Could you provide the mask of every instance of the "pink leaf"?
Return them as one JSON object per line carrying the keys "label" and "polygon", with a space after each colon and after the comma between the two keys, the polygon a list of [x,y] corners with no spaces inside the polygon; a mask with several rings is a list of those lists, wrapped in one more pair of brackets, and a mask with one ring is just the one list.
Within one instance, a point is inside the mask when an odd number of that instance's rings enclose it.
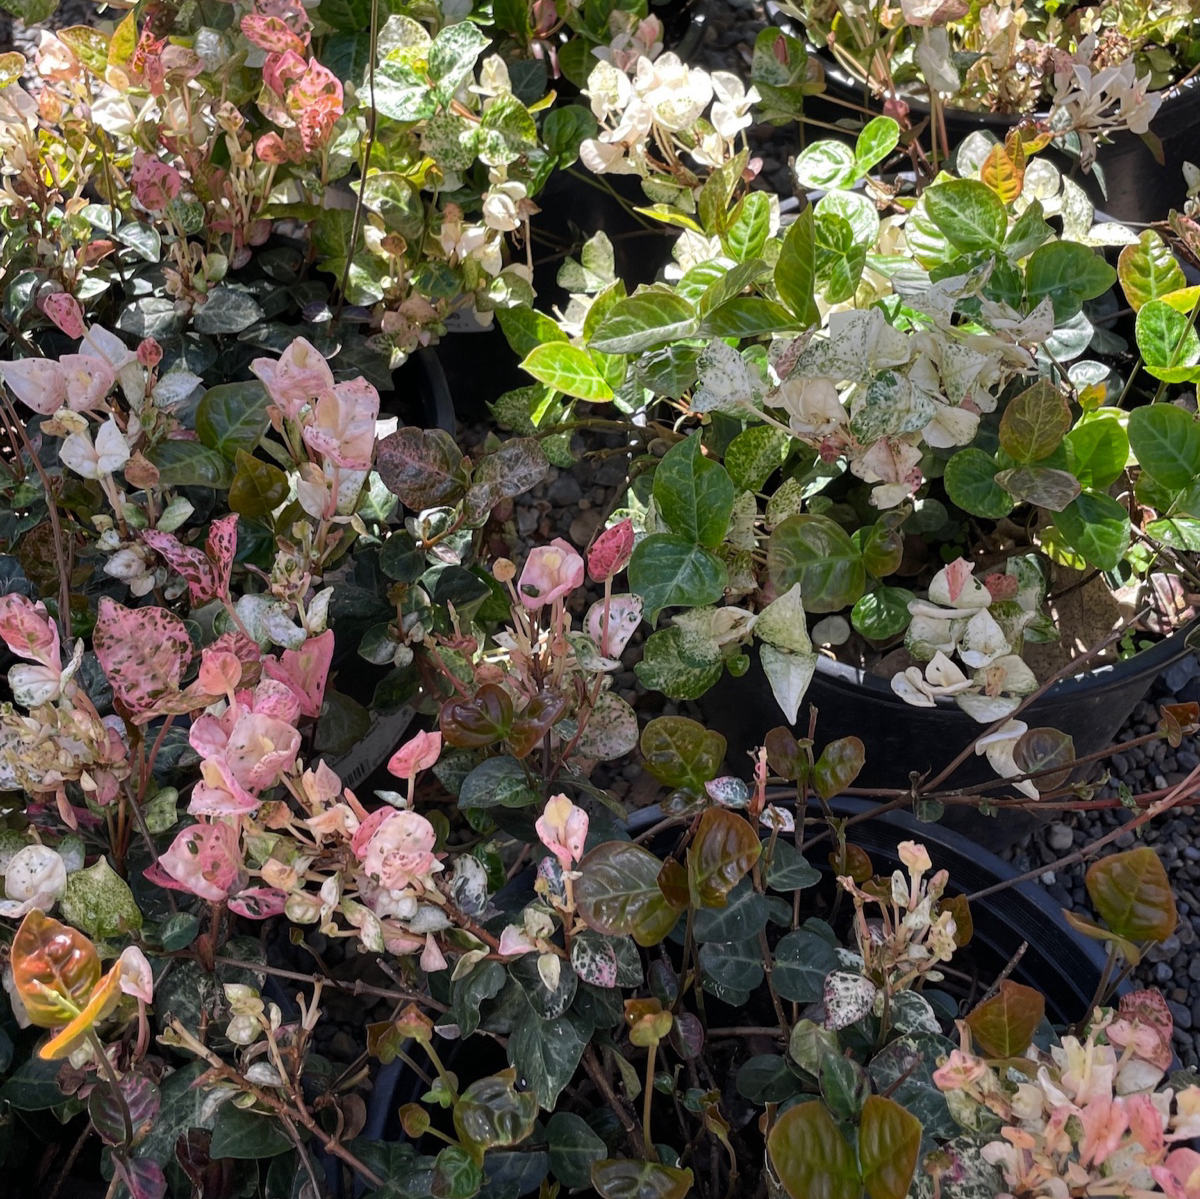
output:
{"label": "pink leaf", "polygon": [[216,594],[220,597],[228,597],[232,566],[237,544],[238,514],[232,513],[212,523],[206,542],[206,553],[214,569],[217,588]]}
{"label": "pink leaf", "polygon": [[1019,589],[1019,582],[1016,576],[1003,573],[993,573],[986,576],[983,581],[993,600],[999,601],[1015,598]]}
{"label": "pink leaf", "polygon": [[625,568],[632,554],[634,546],[634,529],[631,519],[625,519],[600,534],[593,544],[588,554],[588,572],[594,581],[603,582],[611,578]]}
{"label": "pink leaf", "polygon": [[[158,863],[144,872],[147,878],[163,886],[187,891],[211,902],[219,902],[226,898],[236,883],[242,863],[237,831],[232,825],[219,821],[209,824],[197,824],[181,831],[168,850],[160,856]],[[164,872],[170,881],[162,881]]]}
{"label": "pink leaf", "polygon": [[388,771],[399,779],[413,779],[422,770],[430,768],[437,762],[442,750],[442,737],[440,732],[423,731],[417,734],[394,753],[387,764]]}
{"label": "pink leaf", "polygon": [[185,545],[173,534],[147,529],[141,535],[144,542],[164,558],[173,571],[182,576],[188,584],[190,599],[193,606],[199,606],[218,595],[216,576],[209,558],[200,551]]}
{"label": "pink leaf", "polygon": [[163,1168],[151,1158],[137,1158],[127,1159],[114,1154],[114,1162],[131,1194],[131,1199],[162,1199],[166,1192],[167,1184]]}
{"label": "pink leaf", "polygon": [[178,695],[180,680],[191,658],[191,642],[183,622],[167,610],[155,607],[128,609],[107,597],[101,597],[93,638],[93,648],[118,700],[130,711],[136,723],[143,723],[154,715],[158,706]]}
{"label": "pink leaf", "polygon": [[14,396],[32,410],[42,415],[50,415],[67,403],[67,382],[66,375],[59,363],[45,359],[28,358],[0,363],[0,376]]}
{"label": "pink leaf", "polygon": [[45,314],[64,334],[74,339],[81,339],[84,335],[83,311],[78,301],[68,293],[60,292],[44,296],[39,305]]}
{"label": "pink leaf", "polygon": [[263,659],[263,668],[268,677],[284,683],[296,694],[302,714],[315,718],[320,712],[334,648],[334,635],[331,629],[317,636],[309,639],[299,651],[285,650],[279,658],[267,657]]}
{"label": "pink leaf", "polygon": [[963,588],[973,572],[973,565],[963,558],[959,558],[946,566],[945,571],[948,590],[951,601],[957,600]]}
{"label": "pink leaf", "polygon": [[0,596],[0,636],[14,655],[36,662],[57,672],[61,672],[60,648],[57,627],[50,619],[44,604],[14,592]]}

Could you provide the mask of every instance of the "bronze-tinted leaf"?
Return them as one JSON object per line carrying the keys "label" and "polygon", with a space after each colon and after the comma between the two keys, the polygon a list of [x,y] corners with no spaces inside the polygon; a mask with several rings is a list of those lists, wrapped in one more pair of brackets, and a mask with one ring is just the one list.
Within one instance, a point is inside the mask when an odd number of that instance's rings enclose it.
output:
{"label": "bronze-tinted leaf", "polygon": [[1069,779],[1075,758],[1075,751],[1072,737],[1052,727],[1039,727],[1027,730],[1018,740],[1013,752],[1013,760],[1021,773],[1035,774],[1041,771],[1050,770],[1049,774],[1040,774],[1033,781],[1039,792],[1046,793],[1062,787]]}
{"label": "bronze-tinted leaf", "polygon": [[494,507],[505,499],[515,498],[534,487],[545,475],[549,463],[539,441],[532,438],[514,438],[501,445],[498,450],[480,460],[474,471],[471,485],[466,498],[466,508],[474,519],[482,518]]}
{"label": "bronze-tinted leaf", "polygon": [[1049,380],[1042,379],[1011,400],[1005,410],[1000,423],[999,436],[1001,448],[1019,463],[1028,464],[1047,458],[1058,448],[1071,424],[1070,408],[1065,397]]}
{"label": "bronze-tinted leaf", "polygon": [[687,854],[688,883],[692,902],[700,907],[725,907],[728,894],[754,865],[761,853],[761,843],[752,825],[743,817],[727,809],[711,808],[703,814]]}
{"label": "bronze-tinted leaf", "polygon": [[651,720],[642,732],[640,746],[648,771],[668,787],[685,788],[696,793],[702,792],[705,783],[716,777],[726,750],[725,737],[686,717],[662,716]]}
{"label": "bronze-tinted leaf", "polygon": [[940,911],[949,911],[955,922],[955,930],[954,939],[956,947],[963,948],[971,941],[974,932],[973,919],[968,899],[965,895],[960,894],[949,896],[944,896],[939,902]]}
{"label": "bronze-tinted leaf", "polygon": [[425,430],[414,427],[405,427],[397,430],[378,443],[376,458],[377,470],[386,487],[409,508],[415,511],[452,503],[464,495],[470,479],[463,456],[450,434],[440,429]]}
{"label": "bronze-tinted leaf", "polygon": [[767,733],[764,742],[768,757],[768,765],[775,774],[790,781],[801,781],[807,771],[808,761],[805,749],[810,743],[798,741],[790,729],[785,726],[778,726]]}
{"label": "bronze-tinted leaf", "polygon": [[575,896],[580,917],[595,931],[612,936],[632,934],[637,942],[644,946],[657,944],[670,932],[678,916],[678,910],[669,903],[658,883],[662,863],[655,855],[633,843],[612,841],[603,843],[584,857],[578,866],[581,876],[575,884]]}
{"label": "bronze-tinted leaf", "polygon": [[626,1159],[605,1159],[591,1165],[591,1184],[603,1199],[684,1199],[691,1191],[694,1176],[691,1170],[667,1166],[654,1162]]}
{"label": "bronze-tinted leaf", "polygon": [[468,1086],[454,1106],[453,1116],[455,1129],[464,1144],[481,1150],[519,1144],[529,1136],[533,1130],[538,1111],[537,1097],[532,1091],[516,1091],[516,1070],[511,1068],[479,1080]]}
{"label": "bronze-tinted leaf", "polygon": [[996,1058],[1011,1058],[1020,1055],[1031,1043],[1033,1035],[1045,1015],[1045,999],[1041,992],[1006,979],[1001,984],[996,994],[977,1005],[967,1017],[966,1022],[977,1042],[988,1056]]}
{"label": "bronze-tinted leaf", "polygon": [[814,788],[823,799],[830,799],[852,784],[862,769],[865,761],[865,746],[858,737],[850,736],[830,742],[823,750],[814,767],[812,780]]}
{"label": "bronze-tinted leaf", "polygon": [[525,757],[542,741],[546,734],[558,720],[567,707],[567,699],[557,692],[543,691],[531,699],[519,716],[512,721],[506,740],[514,757],[520,759]]}
{"label": "bronze-tinted leaf", "polygon": [[840,876],[848,876],[861,885],[874,876],[874,866],[865,850],[855,844],[847,843],[839,850],[835,850],[828,855],[828,860],[835,873]]}
{"label": "bronze-tinted leaf", "polygon": [[1175,900],[1167,874],[1156,852],[1147,845],[1097,861],[1088,869],[1085,880],[1089,895],[1097,912],[1115,933],[1134,942],[1151,941],[1162,942],[1174,931],[1178,918]]}
{"label": "bronze-tinted leaf", "polygon": [[906,1199],[917,1163],[923,1127],[919,1119],[892,1100],[879,1095],[869,1095],[864,1104],[859,1128],[858,1153],[863,1183],[871,1199]]}
{"label": "bronze-tinted leaf", "polygon": [[791,1199],[861,1199],[863,1185],[853,1150],[821,1101],[797,1104],[781,1115],[768,1135],[767,1144],[771,1164]]}
{"label": "bronze-tinted leaf", "polygon": [[513,703],[508,693],[497,684],[487,683],[480,687],[471,700],[452,699],[443,704],[439,717],[440,730],[446,742],[454,747],[468,749],[490,747],[507,736],[513,724]]}

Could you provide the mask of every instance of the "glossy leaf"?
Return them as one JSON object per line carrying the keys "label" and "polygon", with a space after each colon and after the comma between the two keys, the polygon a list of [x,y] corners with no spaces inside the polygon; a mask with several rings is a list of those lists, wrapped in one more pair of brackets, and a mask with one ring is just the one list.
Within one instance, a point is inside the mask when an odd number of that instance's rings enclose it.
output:
{"label": "glossy leaf", "polygon": [[662,609],[676,606],[693,607],[716,602],[722,597],[727,581],[727,573],[724,563],[709,551],[688,538],[672,534],[652,534],[638,543],[629,562],[628,575],[630,590],[641,597],[645,604],[646,619],[653,625]]}
{"label": "glossy leaf", "polygon": [[291,1147],[292,1143],[279,1121],[273,1116],[238,1107],[234,1103],[226,1101],[218,1110],[212,1131],[211,1154],[213,1158],[231,1158],[245,1160],[265,1159],[287,1152]]}
{"label": "glossy leaf", "polygon": [[1052,771],[1033,780],[1034,784],[1040,792],[1046,793],[1062,787],[1069,779],[1075,758],[1074,744],[1070,736],[1052,727],[1030,728],[1021,736],[1013,750],[1013,761],[1021,773],[1033,773],[1045,770]]}
{"label": "glossy leaf", "polygon": [[157,706],[177,694],[183,673],[191,658],[191,640],[182,621],[166,609],[151,607],[128,609],[103,595],[99,602],[98,616],[93,635],[93,648],[117,699],[140,721],[148,719]]}
{"label": "glossy leaf", "polygon": [[927,190],[924,196],[926,212],[933,223],[961,253],[998,251],[1003,245],[1008,225],[1008,218],[1004,203],[987,184],[971,179],[957,179],[939,184]]}
{"label": "glossy leaf", "polygon": [[980,179],[1007,205],[1019,197],[1023,188],[1025,172],[1025,156],[1021,143],[1017,140],[1011,153],[1006,145],[998,143],[992,147],[980,170]]}
{"label": "glossy leaf", "polygon": [[767,1146],[771,1164],[791,1199],[861,1199],[862,1181],[853,1151],[822,1101],[810,1101],[791,1107],[780,1116],[768,1135]]}
{"label": "glossy leaf", "polygon": [[579,866],[580,876],[575,885],[575,897],[580,915],[593,930],[609,936],[632,935],[639,944],[645,946],[656,944],[663,939],[675,924],[678,913],[668,902],[657,880],[663,863],[650,852],[633,843],[605,842],[584,856]]}
{"label": "glossy leaf", "polygon": [[814,767],[812,779],[813,785],[819,796],[824,799],[831,799],[853,783],[865,764],[865,746],[858,737],[850,736],[829,743],[823,750]]}
{"label": "glossy leaf", "polygon": [[1131,533],[1128,510],[1121,504],[1105,493],[1085,492],[1054,516],[1054,525],[1067,543],[1085,558],[1088,564],[1102,570],[1114,570],[1129,547]]}
{"label": "glossy leaf", "polygon": [[723,736],[686,717],[660,716],[648,722],[641,735],[640,746],[647,770],[662,783],[671,788],[683,788],[698,794],[703,793],[705,783],[717,777],[726,749],[726,741]]}
{"label": "glossy leaf", "polygon": [[443,704],[439,717],[440,732],[447,743],[458,748],[482,748],[493,745],[507,736],[512,726],[514,714],[512,699],[499,684],[487,683],[480,687],[471,700],[452,699]]}
{"label": "glossy leaf", "polygon": [[891,1099],[878,1095],[869,1095],[864,1103],[859,1127],[858,1154],[863,1183],[871,1199],[905,1199],[909,1192],[918,1159],[922,1136],[922,1124],[918,1118]]}
{"label": "glossy leaf", "polygon": [[1043,379],[1013,398],[1006,407],[1000,423],[999,436],[1001,447],[1019,463],[1032,463],[1048,457],[1057,449],[1070,426],[1071,420],[1069,404],[1066,399],[1050,381]]}
{"label": "glossy leaf", "polygon": [[450,434],[440,429],[423,430],[415,427],[402,427],[383,439],[377,446],[376,463],[378,472],[388,490],[399,497],[405,506],[416,511],[454,502],[465,492],[470,479],[462,455]]}
{"label": "glossy leaf", "polygon": [[626,354],[641,353],[658,345],[694,335],[700,323],[692,305],[673,292],[658,288],[651,288],[617,302],[605,316],[591,338],[590,348],[609,354]]}
{"label": "glossy leaf", "polygon": [[230,487],[229,504],[231,510],[247,518],[260,519],[267,517],[287,499],[289,492],[287,476],[280,468],[253,456],[239,449],[236,455],[236,470]]}
{"label": "glossy leaf", "polygon": [[1072,429],[1065,438],[1068,467],[1084,489],[1105,490],[1120,477],[1129,455],[1130,442],[1120,421],[1110,416],[1088,420]]}
{"label": "glossy leaf", "polygon": [[1116,280],[1116,272],[1098,252],[1077,242],[1055,241],[1039,247],[1030,257],[1026,266],[1026,291],[1028,308],[1032,310],[1043,298],[1050,297],[1053,306],[1056,324],[1060,325],[1078,314],[1084,302],[1102,295]]}
{"label": "glossy leaf", "polygon": [[1089,896],[1096,911],[1115,933],[1133,942],[1151,941],[1162,942],[1173,932],[1178,921],[1175,899],[1167,874],[1155,850],[1146,845],[1093,862],[1087,871],[1085,881]]}
{"label": "glossy leaf", "polygon": [[997,993],[979,1004],[966,1016],[966,1023],[976,1041],[987,1056],[1002,1059],[1014,1058],[1022,1054],[1031,1042],[1035,1031],[1045,1016],[1045,998],[1040,992],[1007,979],[1001,983]]}
{"label": "glossy leaf", "polygon": [[14,984],[32,1023],[43,1029],[66,1024],[85,1006],[101,977],[101,966],[95,948],[83,934],[35,909],[25,916],[13,940],[11,955]]}
{"label": "glossy leaf", "polygon": [[520,1144],[532,1133],[538,1110],[538,1102],[533,1094],[516,1090],[517,1071],[511,1068],[473,1082],[462,1093],[453,1110],[454,1127],[460,1139],[466,1144],[480,1150]]}
{"label": "glossy leaf", "polygon": [[429,1193],[432,1199],[471,1199],[478,1194],[484,1179],[484,1169],[468,1151],[459,1145],[450,1145],[442,1148],[437,1154],[430,1181]]}
{"label": "glossy leaf", "polygon": [[[774,273],[774,281],[779,297],[802,325],[815,324],[819,318],[815,300],[816,268],[816,247],[815,220],[812,208],[803,211],[787,229]],[[804,151],[797,160],[797,173],[801,169],[800,165],[809,151]],[[816,143],[820,145],[832,145],[836,143]]]}
{"label": "glossy leaf", "polygon": [[514,757],[520,759],[525,757],[542,742],[546,734],[566,710],[567,700],[563,695],[554,692],[544,691],[531,699],[519,716],[512,721],[506,739]]}
{"label": "glossy leaf", "polygon": [[565,342],[551,341],[537,346],[524,357],[521,367],[540,382],[568,396],[591,402],[606,402],[613,398],[612,388],[598,369],[593,358],[586,350]]}
{"label": "glossy leaf", "polygon": [[267,410],[271,401],[262,383],[255,380],[225,384],[210,388],[201,399],[196,409],[195,430],[200,442],[230,461],[235,461],[239,450],[248,454],[252,453],[268,427],[269,421]]}
{"label": "glossy leaf", "polygon": [[1081,488],[1078,480],[1069,472],[1052,468],[1034,465],[999,471],[995,477],[997,483],[1017,502],[1031,504],[1056,512],[1062,511],[1080,494]]}
{"label": "glossy leaf", "polygon": [[1200,376],[1200,338],[1188,315],[1177,310],[1165,301],[1153,300],[1147,302],[1138,313],[1135,324],[1135,336],[1145,369],[1156,378],[1169,383],[1195,382]]}
{"label": "glossy leaf", "polygon": [[[834,948],[816,934],[806,929],[800,929],[786,934],[775,947],[772,981],[776,991],[782,998],[798,1003],[815,1003],[822,999],[826,977],[838,967],[838,959]],[[780,842],[775,849],[783,848],[784,843]],[[819,880],[819,871],[811,871]]]}
{"label": "glossy leaf", "polygon": [[818,515],[796,515],[787,518],[774,528],[768,543],[767,560],[771,580],[780,596],[800,583],[804,609],[809,612],[834,612],[853,605],[863,594],[866,578],[862,557],[840,525],[827,517]]}
{"label": "glossy leaf", "polygon": [[550,1168],[554,1176],[565,1188],[581,1188],[590,1184],[592,1164],[606,1159],[607,1151],[605,1143],[581,1116],[567,1112],[556,1112],[546,1124],[546,1137],[549,1147]]}
{"label": "glossy leaf", "polygon": [[671,448],[658,465],[654,473],[653,494],[660,514],[674,532],[690,541],[709,548],[717,547],[725,537],[735,498],[734,485],[725,467],[705,456],[699,434],[686,438]]}
{"label": "glossy leaf", "polygon": [[688,656],[683,630],[674,624],[651,634],[645,642],[641,661],[635,664],[635,673],[644,687],[660,692],[672,700],[696,700],[720,679],[724,668],[719,655],[700,663],[695,655]]}
{"label": "glossy leaf", "polygon": [[132,1145],[141,1139],[157,1119],[161,1105],[160,1092],[155,1083],[144,1074],[129,1072],[120,1079],[120,1092],[130,1116],[132,1139],[126,1143],[125,1126],[121,1103],[116,1091],[108,1081],[102,1079],[96,1083],[88,1097],[88,1113],[94,1127],[104,1141],[111,1145]]}
{"label": "glossy leaf", "polygon": [[754,828],[744,817],[725,809],[711,808],[704,812],[687,852],[689,890],[694,904],[699,907],[719,907],[725,905],[729,893],[754,865],[761,854],[762,847]]}
{"label": "glossy leaf", "polygon": [[1147,229],[1141,232],[1136,244],[1123,247],[1118,258],[1117,273],[1126,298],[1136,312],[1148,302],[1161,299],[1170,293],[1186,287],[1187,280],[1173,253],[1155,231]]}
{"label": "glossy leaf", "polygon": [[907,628],[911,619],[907,605],[917,597],[905,588],[885,586],[863,595],[854,605],[851,614],[851,623],[856,631],[870,640],[886,641],[897,636]]}
{"label": "glossy leaf", "polygon": [[654,1162],[625,1159],[606,1159],[592,1164],[590,1176],[592,1185],[603,1199],[683,1199],[690,1194],[694,1177],[691,1170],[668,1166]]}
{"label": "glossy leaf", "polygon": [[1133,409],[1128,416],[1128,439],[1139,466],[1165,488],[1176,491],[1189,487],[1200,477],[1200,424],[1192,413],[1168,403],[1156,403]]}
{"label": "glossy leaf", "polygon": [[1012,498],[996,481],[998,465],[992,456],[975,447],[966,447],[956,451],[946,464],[943,478],[947,492],[954,503],[968,513],[990,519],[1000,519],[1013,508]]}

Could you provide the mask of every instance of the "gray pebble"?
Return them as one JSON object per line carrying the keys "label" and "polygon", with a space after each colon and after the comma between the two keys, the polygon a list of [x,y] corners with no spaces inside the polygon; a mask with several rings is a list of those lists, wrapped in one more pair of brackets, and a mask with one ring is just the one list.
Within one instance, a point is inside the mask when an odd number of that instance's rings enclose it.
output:
{"label": "gray pebble", "polygon": [[1063,853],[1071,848],[1073,841],[1072,831],[1068,826],[1056,821],[1049,826],[1046,837],[1049,848],[1057,853]]}

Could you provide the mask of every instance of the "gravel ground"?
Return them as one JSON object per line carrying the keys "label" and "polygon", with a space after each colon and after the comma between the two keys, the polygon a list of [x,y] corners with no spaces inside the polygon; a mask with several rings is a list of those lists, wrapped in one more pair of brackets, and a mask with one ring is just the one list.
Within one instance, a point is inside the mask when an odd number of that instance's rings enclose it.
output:
{"label": "gravel ground", "polygon": [[[1175,1020],[1174,1047],[1184,1067],[1200,1066],[1200,847],[1195,844],[1196,807],[1184,806],[1138,830],[1123,833],[1101,851],[1101,857],[1146,843],[1158,852],[1169,875],[1177,901],[1180,920],[1176,932],[1161,945],[1151,948],[1133,975],[1135,985],[1161,988]],[[1160,741],[1116,752],[1103,764],[1110,777],[1096,792],[1098,798],[1116,797],[1122,784],[1134,793],[1159,789],[1181,782],[1200,762],[1200,738],[1190,737],[1177,750]],[[1020,873],[1051,863],[1129,821],[1135,813],[1120,807],[1114,810],[1066,813],[1004,855]],[[1200,701],[1200,659],[1193,655],[1172,666],[1161,676],[1117,737],[1122,743],[1152,731],[1162,703]],[[1094,919],[1084,884],[1085,863],[1057,870],[1048,869],[1038,880],[1055,902]]]}

